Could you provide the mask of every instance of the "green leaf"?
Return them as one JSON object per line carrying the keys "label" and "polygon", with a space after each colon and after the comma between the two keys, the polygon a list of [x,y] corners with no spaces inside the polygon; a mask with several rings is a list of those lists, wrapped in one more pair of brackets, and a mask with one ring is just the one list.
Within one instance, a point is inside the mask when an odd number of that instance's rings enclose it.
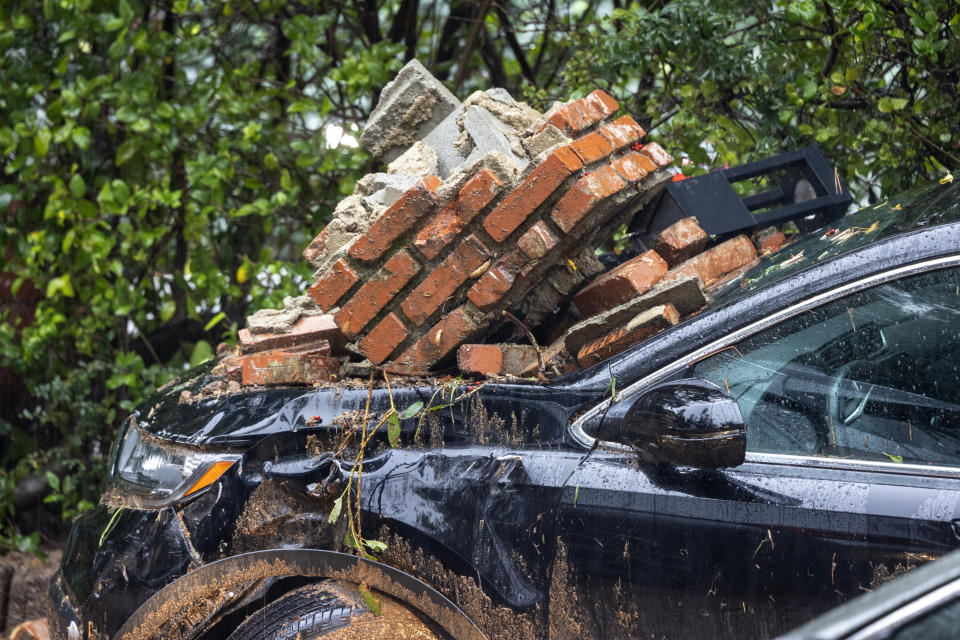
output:
{"label": "green leaf", "polygon": [[328,523],[333,524],[337,521],[340,515],[342,509],[345,493],[339,496],[334,502],[333,507],[327,519]]}
{"label": "green leaf", "polygon": [[46,471],[45,474],[46,479],[51,488],[56,492],[60,491],[60,478],[50,471]]}
{"label": "green leaf", "polygon": [[74,174],[69,181],[69,191],[74,198],[82,198],[86,192],[86,186],[81,174]]}
{"label": "green leaf", "polygon": [[210,343],[204,340],[199,340],[195,345],[191,353],[190,360],[190,367],[196,367],[213,358],[214,353]]}
{"label": "green leaf", "polygon": [[168,322],[173,316],[176,310],[176,302],[171,299],[163,301],[160,306],[160,318],[162,322]]}
{"label": "green leaf", "polygon": [[881,112],[888,113],[904,109],[909,101],[903,98],[882,97],[878,102],[878,107]]}
{"label": "green leaf", "polygon": [[421,400],[413,403],[401,412],[399,414],[400,419],[404,420],[409,419],[413,417],[423,408],[424,404]]}
{"label": "green leaf", "polygon": [[387,432],[389,445],[393,448],[397,448],[400,443],[400,437],[401,429],[398,417],[396,412],[392,412],[388,419],[388,427]]}
{"label": "green leaf", "polygon": [[71,134],[71,138],[78,148],[85,150],[89,147],[91,140],[91,132],[85,127],[80,126],[74,129]]}
{"label": "green leaf", "polygon": [[899,455],[895,455],[889,454],[885,452],[880,452],[882,453],[889,458],[892,462],[897,463],[903,463],[903,457]]}
{"label": "green leaf", "polygon": [[375,552],[381,552],[387,549],[387,544],[383,542],[376,540],[364,540],[364,544],[369,548]]}
{"label": "green leaf", "polygon": [[43,157],[47,154],[52,137],[52,133],[48,128],[44,127],[38,131],[34,136],[34,146],[38,156]]}
{"label": "green leaf", "polygon": [[210,330],[223,320],[226,316],[225,312],[222,311],[217,314],[205,325],[204,330],[205,332]]}
{"label": "green leaf", "polygon": [[814,23],[817,16],[817,9],[814,0],[798,0],[790,3],[787,8],[787,16],[788,20],[794,23],[801,22]]}

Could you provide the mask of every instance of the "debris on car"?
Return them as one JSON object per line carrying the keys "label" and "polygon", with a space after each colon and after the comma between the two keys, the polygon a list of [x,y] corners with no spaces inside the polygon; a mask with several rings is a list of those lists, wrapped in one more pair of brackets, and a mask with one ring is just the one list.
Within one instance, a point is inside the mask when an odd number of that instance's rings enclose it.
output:
{"label": "debris on car", "polygon": [[[233,385],[318,384],[367,375],[373,366],[391,374],[423,376],[458,367],[463,376],[545,379],[594,365],[673,324],[706,304],[710,289],[724,285],[788,240],[775,225],[753,233],[742,219],[732,234],[710,233],[689,210],[698,178],[672,183],[673,159],[630,115],[615,117],[620,105],[602,89],[540,113],[500,89],[476,92],[461,102],[414,59],[385,87],[359,141],[388,168],[365,176],[336,208],[331,221],[302,253],[317,272],[305,296],[286,299],[283,309],[257,311],[239,334],[239,352],[225,354],[217,368]],[[786,205],[755,217],[781,222],[817,208],[789,200],[811,185],[801,166],[809,154],[823,159],[814,147],[770,166],[787,167],[782,187],[743,201],[742,209]],[[638,247],[612,268],[597,256],[615,230],[630,227]],[[698,177],[725,184],[725,198],[738,198],[729,183],[761,174],[764,167],[742,166],[734,177]],[[822,196],[836,212],[842,197]],[[717,213],[709,212],[709,223],[716,226]]]}

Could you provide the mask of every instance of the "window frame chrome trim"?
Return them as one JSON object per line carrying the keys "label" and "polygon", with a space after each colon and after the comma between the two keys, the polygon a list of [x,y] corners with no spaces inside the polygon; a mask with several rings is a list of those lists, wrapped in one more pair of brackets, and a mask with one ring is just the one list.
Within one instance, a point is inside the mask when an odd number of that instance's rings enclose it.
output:
{"label": "window frame chrome trim", "polygon": [[[591,449],[597,440],[584,431],[583,427],[586,422],[611,406],[612,402],[621,402],[650,386],[694,363],[733,345],[752,335],[802,313],[816,308],[835,299],[901,278],[960,265],[960,255],[952,255],[922,261],[886,270],[826,291],[782,309],[732,332],[697,349],[627,386],[613,398],[606,399],[579,416],[567,428],[574,443],[586,449]],[[747,452],[745,462],[771,463],[798,466],[816,466],[824,468],[842,468],[917,475],[960,477],[960,467],[929,466],[867,461],[847,461],[843,459],[785,454],[775,454]],[[605,447],[629,451],[629,447],[617,443],[603,442]]]}
{"label": "window frame chrome trim", "polygon": [[929,592],[883,616],[848,637],[848,640],[878,640],[889,637],[894,632],[914,621],[954,601],[960,592],[960,579],[956,579]]}

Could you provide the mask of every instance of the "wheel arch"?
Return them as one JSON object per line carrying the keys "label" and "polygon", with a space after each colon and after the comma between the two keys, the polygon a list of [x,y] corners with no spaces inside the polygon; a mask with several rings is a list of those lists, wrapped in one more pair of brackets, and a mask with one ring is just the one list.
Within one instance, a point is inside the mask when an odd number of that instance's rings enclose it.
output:
{"label": "wheel arch", "polygon": [[113,640],[148,640],[158,637],[165,621],[185,610],[200,598],[208,597],[211,584],[224,591],[254,579],[285,576],[331,579],[356,584],[364,583],[369,587],[382,592],[417,610],[457,640],[486,640],[486,636],[461,609],[438,591],[415,577],[382,563],[338,552],[308,549],[272,549],[240,554],[210,563],[188,573],[157,592],[133,613],[114,636]]}

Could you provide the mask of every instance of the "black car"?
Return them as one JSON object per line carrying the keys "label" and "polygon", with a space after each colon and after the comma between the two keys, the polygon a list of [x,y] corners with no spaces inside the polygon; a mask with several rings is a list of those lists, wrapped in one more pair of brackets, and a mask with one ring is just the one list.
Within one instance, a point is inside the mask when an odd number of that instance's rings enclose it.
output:
{"label": "black car", "polygon": [[721,291],[706,310],[599,365],[544,385],[447,382],[411,388],[395,377],[319,388],[266,388],[229,394],[202,393],[219,374],[209,369],[161,392],[132,416],[114,448],[111,493],[75,523],[51,592],[58,636],[74,638],[308,638],[336,629],[330,637],[754,638],[775,636],[960,544],[960,186],[947,183],[892,198],[798,238]]}
{"label": "black car", "polygon": [[783,636],[779,640],[951,640],[957,637],[960,623],[960,551],[955,551],[942,558],[895,580],[870,593],[864,594]]}

